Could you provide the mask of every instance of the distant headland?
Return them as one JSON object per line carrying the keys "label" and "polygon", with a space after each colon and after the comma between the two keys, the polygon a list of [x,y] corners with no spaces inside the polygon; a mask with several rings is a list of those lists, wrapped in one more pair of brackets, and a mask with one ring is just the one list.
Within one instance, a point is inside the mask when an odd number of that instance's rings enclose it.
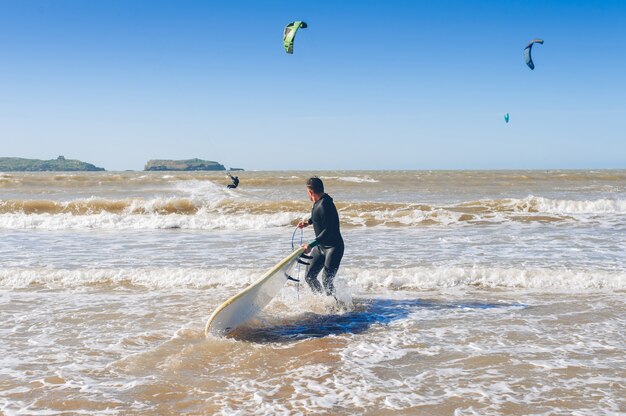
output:
{"label": "distant headland", "polygon": [[227,169],[220,163],[213,161],[208,161],[195,158],[194,159],[182,160],[149,160],[146,164],[144,170],[147,171],[223,171]]}
{"label": "distant headland", "polygon": [[[96,171],[105,171],[103,167],[98,167],[92,164],[72,159],[67,159],[63,156],[59,156],[55,159],[45,160],[11,157],[0,157],[0,172],[42,172],[46,171],[51,172]],[[242,171],[245,169],[239,168],[234,168],[226,169],[226,167],[218,162],[205,160],[195,158],[184,160],[150,160],[145,164],[144,171],[223,171],[227,170],[238,171]]]}
{"label": "distant headland", "polygon": [[0,157],[0,171],[11,172],[28,171],[26,172],[49,171],[104,171],[105,169],[79,160],[67,159],[63,156],[60,156],[55,159],[48,160],[30,159],[10,157]]}

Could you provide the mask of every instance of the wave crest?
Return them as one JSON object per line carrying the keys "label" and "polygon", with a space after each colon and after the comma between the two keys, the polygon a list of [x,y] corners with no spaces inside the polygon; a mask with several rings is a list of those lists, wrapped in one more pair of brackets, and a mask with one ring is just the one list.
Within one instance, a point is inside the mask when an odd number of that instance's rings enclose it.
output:
{"label": "wave crest", "polygon": [[[17,228],[66,229],[98,228],[109,229],[152,229],[173,228],[196,229],[256,229],[295,225],[298,220],[309,215],[310,205],[307,201],[282,200],[278,201],[265,201],[248,199],[218,198],[210,200],[202,198],[158,197],[150,199],[133,198],[121,199],[90,198],[67,201],[13,199],[0,201],[0,228],[9,229]],[[337,202],[343,226],[363,226],[367,227],[384,226],[397,227],[439,225],[455,225],[512,222],[556,222],[587,219],[596,217],[626,214],[626,200],[599,199],[589,201],[561,200],[531,196],[521,199],[496,199],[471,201],[450,205],[436,205],[398,202]]]}
{"label": "wave crest", "polygon": [[[501,267],[461,266],[432,267],[421,267],[372,269],[351,267],[342,268],[338,277],[356,291],[403,290],[414,291],[460,287],[549,289],[562,290],[597,290],[601,289],[626,290],[626,271],[580,270],[538,268],[526,269]],[[166,288],[227,288],[232,290],[242,288],[256,280],[266,271],[265,269],[225,268],[214,268],[210,269],[165,267],[160,268],[103,269],[0,268],[0,288],[23,288],[31,286],[42,286],[48,288],[95,286]]]}

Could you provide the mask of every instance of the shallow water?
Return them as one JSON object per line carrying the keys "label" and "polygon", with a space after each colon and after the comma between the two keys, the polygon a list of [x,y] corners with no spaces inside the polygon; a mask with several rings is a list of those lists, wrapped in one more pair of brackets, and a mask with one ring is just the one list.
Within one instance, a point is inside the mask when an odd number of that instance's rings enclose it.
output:
{"label": "shallow water", "polygon": [[[240,172],[240,190],[225,191],[226,179],[219,173],[178,173],[0,174],[0,338],[0,410],[6,414],[425,414],[626,414],[626,335],[626,171],[481,172],[370,172],[325,172],[321,176],[339,208],[347,251],[337,280],[340,297],[350,305],[343,309],[291,282],[258,318],[227,338],[204,337],[203,327],[211,311],[291,251],[293,225],[310,210],[302,184],[310,172]],[[307,228],[303,240],[314,238]]]}

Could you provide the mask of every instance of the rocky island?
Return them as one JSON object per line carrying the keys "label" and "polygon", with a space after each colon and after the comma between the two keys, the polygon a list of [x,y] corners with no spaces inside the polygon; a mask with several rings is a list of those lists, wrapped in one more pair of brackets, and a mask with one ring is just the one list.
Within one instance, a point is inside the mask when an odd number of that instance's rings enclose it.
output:
{"label": "rocky island", "polygon": [[221,164],[214,161],[208,161],[195,158],[194,159],[182,160],[149,160],[146,164],[144,170],[147,171],[223,171],[227,169]]}
{"label": "rocky island", "polygon": [[59,156],[57,159],[45,160],[8,157],[0,157],[0,171],[9,172],[17,172],[56,171],[104,171],[105,169],[94,165],[77,160],[67,159],[63,156]]}

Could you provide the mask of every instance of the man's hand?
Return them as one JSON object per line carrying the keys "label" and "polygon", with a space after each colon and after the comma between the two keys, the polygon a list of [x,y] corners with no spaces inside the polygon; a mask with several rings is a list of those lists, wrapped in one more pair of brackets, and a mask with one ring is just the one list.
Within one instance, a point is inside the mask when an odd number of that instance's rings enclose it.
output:
{"label": "man's hand", "polygon": [[309,248],[309,246],[306,242],[304,245],[303,243],[301,247],[305,249],[304,253],[306,254],[310,252],[311,248]]}
{"label": "man's hand", "polygon": [[305,221],[300,221],[297,226],[301,229],[306,227],[309,226],[309,223]]}

